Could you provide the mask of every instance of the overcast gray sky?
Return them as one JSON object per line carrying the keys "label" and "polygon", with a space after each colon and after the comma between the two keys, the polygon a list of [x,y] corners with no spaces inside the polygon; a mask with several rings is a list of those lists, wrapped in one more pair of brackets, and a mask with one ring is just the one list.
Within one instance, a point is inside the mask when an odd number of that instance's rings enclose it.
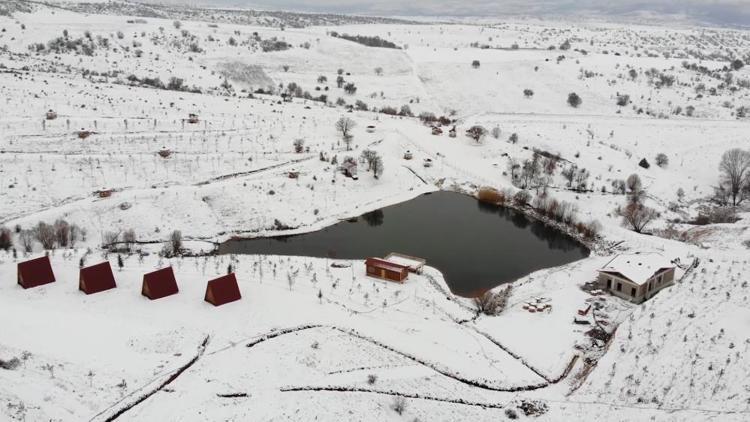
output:
{"label": "overcast gray sky", "polygon": [[715,23],[750,26],[750,0],[557,0],[313,0],[165,0],[175,3],[201,4],[205,5],[253,7],[267,9],[341,13],[376,14],[384,15],[471,16],[493,16],[511,14],[538,15],[559,15],[583,13],[594,13],[618,16],[644,12],[685,15],[696,20]]}

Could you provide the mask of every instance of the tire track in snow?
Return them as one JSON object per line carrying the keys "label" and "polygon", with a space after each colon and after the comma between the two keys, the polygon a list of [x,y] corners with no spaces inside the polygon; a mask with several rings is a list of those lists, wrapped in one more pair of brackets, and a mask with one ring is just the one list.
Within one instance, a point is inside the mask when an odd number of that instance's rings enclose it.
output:
{"label": "tire track in snow", "polygon": [[326,328],[340,332],[390,351],[404,358],[417,363],[458,382],[469,386],[489,391],[504,392],[508,392],[531,391],[547,387],[549,383],[545,377],[540,377],[546,381],[541,383],[514,387],[500,387],[492,385],[488,380],[479,380],[466,378],[436,363],[430,362],[417,356],[399,350],[389,345],[370,337],[366,336],[351,328],[343,328],[335,326],[318,324],[313,324],[288,328],[272,332],[261,336],[246,344],[246,347],[251,348],[256,346],[262,343],[284,335],[312,329],[322,329]]}
{"label": "tire track in snow", "polygon": [[[198,361],[203,355],[207,347],[210,337],[207,335],[199,346],[196,354],[190,361],[183,365],[174,372],[165,380],[158,385],[158,386],[147,393],[140,396],[133,402],[122,407],[114,413],[103,420],[103,422],[110,422],[114,421],[127,412],[142,403],[162,390],[177,379],[181,375]],[[96,420],[100,416],[114,407],[118,402],[91,418],[90,421]]]}
{"label": "tire track in snow", "polygon": [[405,393],[392,390],[379,390],[354,387],[345,387],[327,386],[315,387],[310,386],[306,387],[282,387],[279,391],[286,392],[334,392],[357,393],[365,393],[424,400],[463,405],[495,409],[503,409],[505,405],[495,403],[477,402],[460,399],[442,398],[429,395],[422,395],[418,393]]}

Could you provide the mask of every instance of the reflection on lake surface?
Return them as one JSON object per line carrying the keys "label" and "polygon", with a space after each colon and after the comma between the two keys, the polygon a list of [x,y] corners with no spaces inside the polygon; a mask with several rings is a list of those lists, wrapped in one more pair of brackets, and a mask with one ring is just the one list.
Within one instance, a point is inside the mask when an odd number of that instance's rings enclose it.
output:
{"label": "reflection on lake surface", "polygon": [[482,291],[516,279],[536,270],[566,264],[588,256],[589,251],[569,236],[536,220],[531,220],[521,213],[509,209],[482,203],[469,196],[450,192],[439,192],[418,197],[407,202],[388,207],[365,214],[355,220],[345,221],[316,232],[292,236],[228,241],[220,246],[219,253],[310,256],[344,259],[362,259],[372,256],[382,257],[393,251],[426,259],[428,265],[440,269],[454,294],[470,297]]}

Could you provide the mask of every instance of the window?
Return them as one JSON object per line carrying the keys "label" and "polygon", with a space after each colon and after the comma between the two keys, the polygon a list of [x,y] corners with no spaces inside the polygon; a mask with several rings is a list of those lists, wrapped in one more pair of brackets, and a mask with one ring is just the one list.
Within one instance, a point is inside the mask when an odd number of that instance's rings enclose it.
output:
{"label": "window", "polygon": [[636,288],[631,288],[631,297],[635,297],[636,295]]}
{"label": "window", "polygon": [[612,287],[612,279],[607,279],[607,289],[611,289]]}
{"label": "window", "polygon": [[620,292],[622,291],[622,284],[623,283],[619,282],[617,284],[617,291]]}

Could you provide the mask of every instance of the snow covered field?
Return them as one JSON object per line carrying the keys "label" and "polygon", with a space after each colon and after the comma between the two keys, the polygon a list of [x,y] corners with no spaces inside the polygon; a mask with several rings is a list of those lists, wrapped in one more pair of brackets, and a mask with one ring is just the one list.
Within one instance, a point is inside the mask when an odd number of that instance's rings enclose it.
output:
{"label": "snow covered field", "polygon": [[[750,65],[732,71],[730,58],[747,55],[750,35],[743,31],[524,20],[482,25],[385,23],[279,27],[279,15],[256,26],[197,20],[94,14],[35,4],[32,12],[0,17],[0,224],[10,229],[16,252],[0,251],[0,363],[18,359],[18,365],[0,365],[0,420],[495,420],[513,417],[546,420],[746,420],[750,418],[748,270],[750,235],[747,209],[740,207],[735,224],[688,224],[704,213],[719,178],[719,161],[724,150],[750,147],[744,107],[750,107]],[[302,233],[436,190],[456,190],[473,194],[482,186],[518,192],[520,166],[536,154],[558,157],[549,178],[526,190],[573,204],[577,221],[601,225],[592,257],[563,267],[539,271],[515,282],[506,310],[496,317],[478,314],[472,301],[451,295],[440,273],[431,268],[400,285],[366,277],[362,261],[340,262],[302,257],[250,256],[161,257],[159,253],[173,231],[181,231],[187,253],[208,252],[228,238]],[[641,306],[582,289],[616,252],[657,251],[680,262],[677,283]],[[25,252],[23,236],[40,222],[52,224],[59,219],[83,229],[74,243],[49,252],[58,282],[28,291],[16,285],[16,263],[46,253],[37,240]],[[627,200],[615,187],[633,173],[641,176],[645,203],[659,214],[643,236],[623,227],[615,209]],[[87,297],[76,289],[81,258],[89,265],[108,258],[115,270],[118,289]],[[152,303],[140,295],[141,274],[168,265],[174,266],[181,293]],[[216,308],[202,301],[206,281],[225,273],[232,264],[244,299]],[[454,119],[459,136],[436,135],[416,117],[375,112],[406,105],[414,116],[425,112]],[[344,176],[335,165],[368,149],[380,155],[384,169],[378,178],[360,162],[358,180]],[[602,307],[586,318],[615,332],[610,342],[597,342],[587,333],[593,326],[573,324],[577,312],[595,301]],[[386,38],[402,49],[369,47],[329,35],[333,32]],[[141,255],[110,252],[101,246],[130,232]],[[334,125],[342,117],[355,121],[351,151]],[[539,299],[551,304],[550,312],[528,313],[523,304]],[[463,133],[475,124],[489,131],[477,142]],[[564,172],[575,170],[586,187],[574,190]],[[566,103],[571,91],[582,97],[578,108]],[[659,152],[669,157],[665,166],[655,164]],[[346,93],[344,84],[353,83],[357,92]],[[530,405],[544,410],[526,416]]]}

